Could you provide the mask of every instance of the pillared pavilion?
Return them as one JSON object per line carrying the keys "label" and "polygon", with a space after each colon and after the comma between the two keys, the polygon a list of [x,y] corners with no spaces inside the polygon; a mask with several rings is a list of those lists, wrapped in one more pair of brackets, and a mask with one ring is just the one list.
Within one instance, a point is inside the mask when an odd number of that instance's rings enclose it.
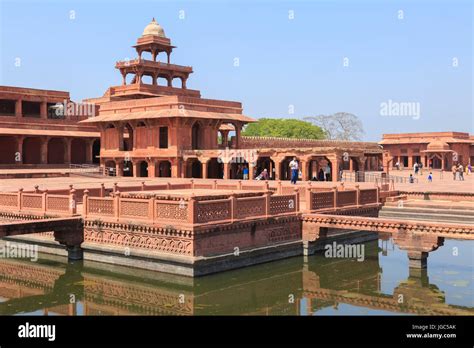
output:
{"label": "pillared pavilion", "polygon": [[[86,100],[100,106],[98,115],[81,122],[85,124],[95,124],[99,129],[101,138],[100,163],[117,176],[154,177],[242,178],[242,168],[248,166],[251,178],[266,168],[272,179],[287,179],[289,175],[288,163],[294,157],[298,158],[303,179],[308,180],[317,175],[320,169],[329,165],[333,174],[343,170],[380,170],[382,149],[375,143],[253,137],[241,136],[242,127],[256,120],[243,114],[242,104],[238,102],[202,98],[200,91],[187,88],[187,80],[193,72],[193,67],[171,64],[171,54],[175,48],[161,26],[154,19],[146,27],[134,46],[137,54],[136,59],[117,62],[115,66],[122,76],[122,85],[110,87],[102,97]],[[331,175],[333,181],[337,180],[337,175]]]}

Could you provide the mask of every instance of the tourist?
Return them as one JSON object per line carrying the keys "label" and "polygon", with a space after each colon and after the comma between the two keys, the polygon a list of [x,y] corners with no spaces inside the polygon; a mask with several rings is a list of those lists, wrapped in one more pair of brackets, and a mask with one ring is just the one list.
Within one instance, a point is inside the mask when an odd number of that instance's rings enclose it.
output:
{"label": "tourist", "polygon": [[432,182],[433,176],[431,171],[428,176],[428,181],[431,182]]}
{"label": "tourist", "polygon": [[422,170],[423,166],[421,162],[418,164],[419,171],[420,177],[422,174]]}
{"label": "tourist", "polygon": [[289,166],[291,170],[291,183],[296,184],[296,183],[298,179],[298,163],[296,157],[293,157],[293,159],[290,163]]}
{"label": "tourist", "polygon": [[414,167],[414,174],[417,175],[418,173],[418,168],[419,170],[418,163],[415,162]]}
{"label": "tourist", "polygon": [[459,163],[458,167],[457,171],[458,170],[459,179],[460,181],[464,181],[464,168],[461,163]]}
{"label": "tourist", "polygon": [[244,180],[248,180],[249,178],[249,170],[247,166],[244,166],[243,171],[243,178]]}
{"label": "tourist", "polygon": [[323,169],[321,168],[318,173],[318,181],[325,181],[325,175]]}
{"label": "tourist", "polygon": [[398,169],[396,170],[400,170],[400,163],[398,160],[395,165],[395,167]]}
{"label": "tourist", "polygon": [[409,183],[414,183],[414,179],[413,174],[410,173],[409,178]]}
{"label": "tourist", "polygon": [[326,165],[325,170],[325,181],[330,181],[331,179],[331,169],[329,165],[330,164]]}
{"label": "tourist", "polygon": [[453,180],[456,180],[457,170],[457,168],[455,164],[453,164],[452,168]]}
{"label": "tourist", "polygon": [[472,172],[472,167],[470,163],[469,163],[467,167],[466,166],[466,171],[469,176]]}
{"label": "tourist", "polygon": [[267,169],[264,169],[261,174],[262,178],[262,179],[267,180],[269,179],[269,175]]}

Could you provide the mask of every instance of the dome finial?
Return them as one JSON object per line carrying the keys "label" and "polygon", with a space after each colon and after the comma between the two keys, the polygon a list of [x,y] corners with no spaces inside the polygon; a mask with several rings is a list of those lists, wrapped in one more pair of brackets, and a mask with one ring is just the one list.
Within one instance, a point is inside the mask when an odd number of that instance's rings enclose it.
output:
{"label": "dome finial", "polygon": [[166,37],[163,29],[156,21],[154,17],[153,17],[151,22],[145,28],[143,32],[142,36],[149,35],[157,36],[165,38]]}

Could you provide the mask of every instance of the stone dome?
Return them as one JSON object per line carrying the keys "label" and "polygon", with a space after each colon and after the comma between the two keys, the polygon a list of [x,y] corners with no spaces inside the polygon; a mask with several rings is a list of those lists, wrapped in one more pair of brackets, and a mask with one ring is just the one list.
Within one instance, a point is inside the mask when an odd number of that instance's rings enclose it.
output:
{"label": "stone dome", "polygon": [[443,151],[450,150],[450,149],[449,145],[445,142],[437,140],[430,142],[427,146],[427,150],[436,151]]}
{"label": "stone dome", "polygon": [[153,18],[151,22],[145,28],[143,32],[142,36],[150,35],[157,36],[165,38],[166,37],[163,28],[156,22],[157,21]]}

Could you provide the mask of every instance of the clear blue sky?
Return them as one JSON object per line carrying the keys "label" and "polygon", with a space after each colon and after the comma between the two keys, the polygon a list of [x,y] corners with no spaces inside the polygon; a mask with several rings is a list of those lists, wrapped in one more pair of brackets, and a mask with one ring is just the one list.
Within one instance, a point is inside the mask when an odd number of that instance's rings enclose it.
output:
{"label": "clear blue sky", "polygon": [[[135,52],[131,47],[154,15],[176,47],[172,56],[172,63],[193,66],[195,72],[188,81],[188,87],[201,90],[202,97],[242,101],[246,115],[257,117],[300,117],[344,111],[354,113],[361,118],[366,132],[365,140],[379,140],[381,133],[449,130],[473,132],[473,0],[390,1],[379,0],[289,1],[45,1],[0,1],[0,84],[70,91],[74,100],[99,96],[110,86],[121,84],[121,76],[114,68],[115,61],[135,57]],[[421,115],[416,121],[413,117],[389,117],[380,115],[380,103],[388,101],[420,103]],[[343,57],[349,58],[349,67],[343,67]],[[21,67],[15,67],[15,58],[21,58]],[[240,61],[240,67],[233,67],[236,56]],[[290,10],[294,10],[294,20],[288,19]],[[294,114],[288,114],[290,104],[294,106]],[[180,10],[184,10],[185,19],[179,19]],[[453,68],[453,58],[458,59],[459,65]],[[70,19],[70,10],[75,11],[75,19]],[[403,11],[403,19],[399,19],[399,9]]]}

